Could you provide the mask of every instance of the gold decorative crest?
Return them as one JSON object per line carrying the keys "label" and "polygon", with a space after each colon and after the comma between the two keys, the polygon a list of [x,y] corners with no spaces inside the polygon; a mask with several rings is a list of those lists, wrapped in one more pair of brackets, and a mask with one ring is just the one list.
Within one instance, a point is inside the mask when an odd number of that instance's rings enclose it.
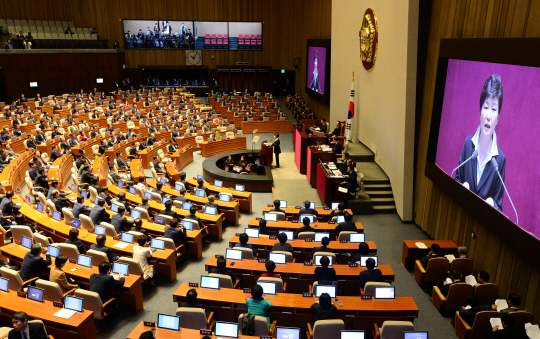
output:
{"label": "gold decorative crest", "polygon": [[372,69],[375,63],[376,58],[377,54],[378,42],[378,31],[377,20],[373,9],[369,8],[365,12],[362,21],[362,26],[359,32],[360,44],[360,58],[362,61],[364,68],[368,71]]}

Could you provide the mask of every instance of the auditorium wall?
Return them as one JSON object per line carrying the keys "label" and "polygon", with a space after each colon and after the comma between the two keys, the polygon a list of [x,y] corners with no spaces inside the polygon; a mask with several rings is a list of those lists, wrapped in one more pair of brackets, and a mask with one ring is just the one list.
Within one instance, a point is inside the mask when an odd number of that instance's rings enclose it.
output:
{"label": "auditorium wall", "polygon": [[417,136],[414,205],[414,221],[434,239],[451,239],[468,247],[470,256],[474,261],[474,273],[484,269],[492,276],[490,281],[499,285],[499,297],[505,298],[510,293],[519,293],[523,299],[521,307],[535,314],[535,320],[540,318],[540,271],[529,264],[531,258],[522,258],[514,252],[521,245],[508,242],[494,235],[490,230],[490,225],[472,217],[457,201],[449,197],[424,175],[436,76],[437,61],[440,39],[447,38],[507,38],[540,37],[540,21],[536,20],[540,15],[540,2],[525,0],[432,0],[431,17],[423,19],[430,20],[430,25],[427,52],[419,62],[425,64],[425,78],[421,79],[423,86],[423,96],[420,103],[421,107]]}
{"label": "auditorium wall", "polygon": [[[13,19],[24,19],[73,21],[77,27],[97,27],[100,38],[109,40],[109,47],[117,39],[123,47],[123,36],[122,19],[147,20],[190,20],[213,21],[254,21],[263,22],[263,51],[203,51],[203,64],[212,69],[219,65],[233,65],[238,61],[246,61],[256,66],[270,66],[276,69],[293,70],[293,59],[300,56],[301,61],[296,73],[296,91],[304,96],[317,114],[322,117],[329,117],[329,104],[318,103],[304,93],[305,79],[306,39],[329,39],[331,35],[331,0],[319,0],[315,1],[303,0],[290,1],[284,0],[265,1],[251,0],[220,0],[178,1],[168,0],[158,1],[126,0],[108,1],[104,0],[88,1],[58,0],[6,0],[0,2],[0,16]],[[146,65],[185,66],[185,51],[158,50],[128,50],[126,54],[126,69],[137,69],[138,65]]]}
{"label": "auditorium wall", "polygon": [[[389,177],[392,185],[397,211],[402,220],[411,222],[413,209],[413,168],[416,71],[417,29],[418,17],[418,0],[395,0],[391,1],[365,0],[348,0],[332,2],[332,29],[331,120],[332,125],[338,120],[346,120],[353,71],[355,71],[355,118],[353,126],[353,134],[376,154],[376,161]],[[360,58],[359,33],[362,23],[363,14],[367,8],[372,8],[377,16],[379,32],[378,40],[379,44],[375,66],[370,72],[363,68]]]}

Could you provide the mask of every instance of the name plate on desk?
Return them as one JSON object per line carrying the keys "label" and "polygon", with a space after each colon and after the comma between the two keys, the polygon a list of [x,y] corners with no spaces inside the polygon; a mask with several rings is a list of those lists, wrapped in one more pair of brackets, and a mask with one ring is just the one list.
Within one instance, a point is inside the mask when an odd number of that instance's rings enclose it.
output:
{"label": "name plate on desk", "polygon": [[311,262],[304,262],[304,266],[311,266],[314,264]]}
{"label": "name plate on desk", "polygon": [[371,300],[372,299],[372,295],[363,295],[362,294],[361,299],[366,299]]}
{"label": "name plate on desk", "polygon": [[251,289],[247,288],[246,288],[242,291],[245,293],[251,293]]}
{"label": "name plate on desk", "polygon": [[210,336],[212,335],[212,331],[210,330],[201,329],[200,331],[200,335],[206,335]]}
{"label": "name plate on desk", "polygon": [[300,221],[296,220],[293,220],[292,223],[298,223]]}
{"label": "name plate on desk", "polygon": [[258,262],[261,263],[266,263],[266,259],[258,259]]}
{"label": "name plate on desk", "polygon": [[270,241],[271,240],[275,240],[276,238],[276,236],[269,236]]}
{"label": "name plate on desk", "polygon": [[26,298],[26,293],[24,292],[19,292],[21,291],[17,292],[17,294],[19,297]]}
{"label": "name plate on desk", "polygon": [[295,206],[295,209],[301,209],[301,206]]}
{"label": "name plate on desk", "polygon": [[55,307],[63,308],[63,304],[60,302],[58,302],[54,301],[53,304],[54,308]]}
{"label": "name plate on desk", "polygon": [[349,241],[347,240],[340,240],[340,243],[346,243]]}
{"label": "name plate on desk", "polygon": [[218,259],[224,256],[222,255],[217,254],[216,256],[215,254],[215,258],[219,258]]}
{"label": "name plate on desk", "polygon": [[324,207],[324,210],[330,210],[330,207]]}
{"label": "name plate on desk", "polygon": [[267,207],[273,207],[273,205],[271,204],[267,204]]}
{"label": "name plate on desk", "polygon": [[260,339],[274,339],[270,336],[266,335],[262,335],[261,334]]}
{"label": "name plate on desk", "polygon": [[149,321],[143,321],[144,326],[149,327],[155,327],[156,323],[155,325],[155,322]]}
{"label": "name plate on desk", "polygon": [[312,293],[303,293],[303,297],[311,297],[309,298],[313,297],[313,294]]}
{"label": "name plate on desk", "polygon": [[194,283],[190,282],[189,285],[189,287],[199,287],[199,284],[198,283]]}
{"label": "name plate on desk", "polygon": [[75,264],[77,263],[75,259],[68,259],[70,263]]}
{"label": "name plate on desk", "polygon": [[329,221],[328,224],[334,224],[337,222],[333,221]]}
{"label": "name plate on desk", "polygon": [[240,236],[242,234],[240,233],[235,233],[236,236]]}
{"label": "name plate on desk", "polygon": [[257,218],[255,219],[259,221],[263,219],[259,217],[257,217]]}
{"label": "name plate on desk", "polygon": [[358,267],[358,263],[349,263],[349,267]]}
{"label": "name plate on desk", "polygon": [[15,244],[20,245],[21,245],[21,241],[15,240]]}
{"label": "name plate on desk", "polygon": [[305,240],[304,238],[305,242],[311,242],[314,240],[310,238],[305,238]]}

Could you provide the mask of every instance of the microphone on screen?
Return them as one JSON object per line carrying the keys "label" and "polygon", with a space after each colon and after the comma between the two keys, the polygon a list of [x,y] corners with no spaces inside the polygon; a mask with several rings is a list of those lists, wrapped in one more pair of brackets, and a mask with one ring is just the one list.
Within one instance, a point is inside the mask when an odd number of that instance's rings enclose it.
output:
{"label": "microphone on screen", "polygon": [[478,155],[478,150],[475,150],[471,156],[458,166],[452,171],[451,176],[452,177],[455,171],[461,167],[469,161],[477,157]]}
{"label": "microphone on screen", "polygon": [[491,163],[492,165],[495,169],[498,175],[500,180],[503,185],[505,191],[514,210],[516,217],[516,224],[518,224],[519,226],[518,219],[518,215],[513,203],[510,197],[503,180],[500,174],[498,169],[498,165],[494,157],[491,158]]}

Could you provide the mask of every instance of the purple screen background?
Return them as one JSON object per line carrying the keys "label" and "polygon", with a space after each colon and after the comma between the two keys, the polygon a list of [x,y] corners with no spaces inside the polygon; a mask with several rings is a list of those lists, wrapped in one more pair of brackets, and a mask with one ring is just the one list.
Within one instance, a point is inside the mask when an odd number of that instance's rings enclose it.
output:
{"label": "purple screen background", "polygon": [[325,69],[326,65],[326,52],[327,48],[323,47],[316,47],[308,46],[308,61],[307,82],[306,87],[310,87],[312,80],[313,76],[314,64],[314,60],[315,52],[318,52],[318,57],[317,66],[319,78],[319,94],[325,94],[324,90],[326,71]]}
{"label": "purple screen background", "polygon": [[[520,227],[540,238],[540,227],[537,215],[540,208],[540,195],[537,188],[540,184],[539,170],[540,166],[540,157],[537,152],[540,148],[540,140],[537,136],[540,106],[540,68],[451,59],[448,63],[448,67],[437,148],[436,163],[443,171],[450,175],[453,169],[459,165],[459,160],[466,136],[474,134],[479,124],[480,96],[485,81],[494,72],[501,77],[503,89],[503,101],[496,130],[498,145],[506,156],[505,183],[518,214]],[[516,223],[516,216],[505,192],[503,200],[503,213]]]}

